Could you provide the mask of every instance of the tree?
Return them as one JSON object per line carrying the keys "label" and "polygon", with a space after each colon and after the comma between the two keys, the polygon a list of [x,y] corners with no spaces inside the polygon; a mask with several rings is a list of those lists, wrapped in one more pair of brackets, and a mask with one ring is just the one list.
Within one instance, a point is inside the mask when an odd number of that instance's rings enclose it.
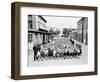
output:
{"label": "tree", "polygon": [[55,33],[53,29],[51,28],[50,27],[49,33],[54,34]]}
{"label": "tree", "polygon": [[69,36],[69,32],[68,28],[63,28],[63,35],[67,37]]}
{"label": "tree", "polygon": [[55,31],[55,35],[61,34],[60,33],[60,32],[57,28]]}

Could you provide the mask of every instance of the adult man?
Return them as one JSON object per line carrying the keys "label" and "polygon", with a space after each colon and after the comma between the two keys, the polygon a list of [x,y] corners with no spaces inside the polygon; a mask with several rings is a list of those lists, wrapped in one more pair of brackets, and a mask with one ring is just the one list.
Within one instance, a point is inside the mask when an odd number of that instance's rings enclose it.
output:
{"label": "adult man", "polygon": [[34,55],[34,62],[37,58],[37,56],[38,48],[36,43],[33,47]]}

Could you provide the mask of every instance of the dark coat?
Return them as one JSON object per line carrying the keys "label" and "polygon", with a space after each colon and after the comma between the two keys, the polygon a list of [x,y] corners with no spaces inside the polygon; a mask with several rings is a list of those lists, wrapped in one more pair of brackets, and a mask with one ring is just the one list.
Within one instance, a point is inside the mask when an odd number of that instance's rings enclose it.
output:
{"label": "dark coat", "polygon": [[36,56],[38,51],[38,47],[37,46],[33,46],[34,55]]}
{"label": "dark coat", "polygon": [[48,56],[53,56],[53,51],[49,49],[49,53]]}

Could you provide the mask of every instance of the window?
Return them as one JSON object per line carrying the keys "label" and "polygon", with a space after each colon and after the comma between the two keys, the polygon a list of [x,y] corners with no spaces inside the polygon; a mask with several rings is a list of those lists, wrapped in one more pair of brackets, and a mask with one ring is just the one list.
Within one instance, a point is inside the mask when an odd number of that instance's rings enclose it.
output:
{"label": "window", "polygon": [[32,34],[28,34],[28,42],[32,42]]}
{"label": "window", "polygon": [[32,15],[28,15],[28,29],[32,29],[33,25],[32,24]]}
{"label": "window", "polygon": [[35,33],[35,38],[38,39],[38,35],[39,34]]}

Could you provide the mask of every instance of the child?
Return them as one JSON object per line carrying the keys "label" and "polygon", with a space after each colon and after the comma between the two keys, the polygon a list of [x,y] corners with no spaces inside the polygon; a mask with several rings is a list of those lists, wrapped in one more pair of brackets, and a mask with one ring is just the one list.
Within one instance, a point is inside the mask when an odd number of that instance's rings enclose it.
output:
{"label": "child", "polygon": [[53,51],[53,57],[56,57],[56,54],[57,52],[55,48]]}
{"label": "child", "polygon": [[41,55],[40,54],[40,50],[38,50],[37,54],[36,58],[37,56],[37,59],[38,61]]}

